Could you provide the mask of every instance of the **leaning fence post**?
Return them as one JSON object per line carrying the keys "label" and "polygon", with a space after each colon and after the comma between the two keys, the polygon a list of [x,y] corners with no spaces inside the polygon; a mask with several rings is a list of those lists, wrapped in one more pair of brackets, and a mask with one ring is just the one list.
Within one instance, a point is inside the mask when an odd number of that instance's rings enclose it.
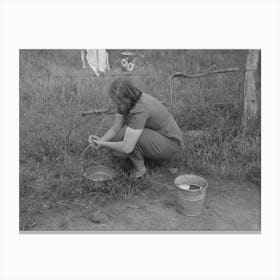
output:
{"label": "leaning fence post", "polygon": [[259,107],[261,91],[260,84],[261,84],[260,75],[260,50],[249,50],[247,57],[246,64],[246,68],[244,76],[244,99],[243,124],[244,129],[247,125],[248,121],[252,119],[256,119],[257,116],[260,110],[260,105]]}

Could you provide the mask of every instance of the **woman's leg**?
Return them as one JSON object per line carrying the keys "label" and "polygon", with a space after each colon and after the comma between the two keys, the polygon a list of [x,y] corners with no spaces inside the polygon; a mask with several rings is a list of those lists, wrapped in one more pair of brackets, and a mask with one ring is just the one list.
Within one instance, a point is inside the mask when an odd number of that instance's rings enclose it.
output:
{"label": "woman's leg", "polygon": [[133,151],[129,155],[129,157],[133,163],[136,169],[136,173],[135,174],[136,178],[141,176],[146,173],[146,168],[144,164],[144,159],[150,159],[158,161],[163,161],[168,160],[177,155],[179,151],[179,146],[175,143],[166,137],[156,131],[149,129],[144,129]]}
{"label": "woman's leg", "polygon": [[[128,157],[133,164],[136,170],[135,177],[140,177],[146,173],[146,168],[144,162],[144,158],[155,160],[166,160],[170,159],[177,154],[179,150],[179,146],[175,143],[166,137],[156,131],[149,129],[145,128],[142,133],[133,151],[128,155],[118,153],[118,157]],[[124,126],[116,135],[112,141],[122,141],[124,136],[125,131],[128,126]]]}
{"label": "woman's leg", "polygon": [[[113,154],[119,158],[120,158],[121,162],[125,167],[128,166],[126,160],[130,160],[133,165],[135,169],[135,177],[138,178],[142,176],[146,173],[146,170],[143,157],[136,158],[132,157],[129,155],[114,151]],[[128,126],[123,126],[121,130],[116,134],[112,140],[113,141],[115,142],[122,141],[124,137],[125,131],[127,127]]]}
{"label": "woman's leg", "polygon": [[[119,159],[120,165],[123,170],[127,172],[133,167],[133,163],[132,162],[129,158],[129,155],[122,153],[114,151],[111,151],[113,155],[117,157]],[[127,128],[127,126],[123,126],[121,130],[119,130],[117,134],[113,137],[112,141],[116,142],[121,141],[123,140],[126,128]]]}
{"label": "woman's leg", "polygon": [[136,159],[132,157],[129,157],[135,168],[135,172],[134,177],[137,178],[138,178],[144,175],[147,171],[145,165],[143,157],[142,159]]}
{"label": "woman's leg", "polygon": [[168,160],[177,155],[180,149],[178,144],[164,136],[158,132],[150,129],[144,129],[133,151],[129,154],[130,158],[138,159],[139,160],[145,158],[159,161],[163,161]]}

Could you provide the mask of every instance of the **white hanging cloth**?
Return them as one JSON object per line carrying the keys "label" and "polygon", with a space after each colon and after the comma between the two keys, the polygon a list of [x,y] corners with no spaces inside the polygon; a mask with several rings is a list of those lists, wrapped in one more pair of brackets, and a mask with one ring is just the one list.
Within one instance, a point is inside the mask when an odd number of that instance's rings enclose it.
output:
{"label": "white hanging cloth", "polygon": [[86,58],[88,63],[93,70],[97,77],[98,76],[100,75],[100,72],[105,72],[106,70],[110,70],[109,61],[108,55],[106,50],[104,49],[87,49],[87,51]]}

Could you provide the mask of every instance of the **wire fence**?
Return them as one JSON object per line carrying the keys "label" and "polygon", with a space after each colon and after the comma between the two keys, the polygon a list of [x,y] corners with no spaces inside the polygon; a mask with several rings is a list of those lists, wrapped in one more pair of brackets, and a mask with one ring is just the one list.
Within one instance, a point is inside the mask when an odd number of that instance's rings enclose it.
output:
{"label": "wire fence", "polygon": [[[207,73],[193,73],[189,74],[181,72],[176,72],[170,75],[168,79],[181,78],[199,78],[214,75],[226,73],[241,72],[241,73],[250,72],[254,72],[258,70],[254,69],[239,69],[233,68],[232,70],[228,69],[223,69]],[[121,74],[106,74],[101,76],[97,76],[93,74],[91,75],[82,75],[64,74],[66,75],[58,74],[50,74],[49,76],[53,78],[74,78],[79,79],[81,80],[90,78],[95,79],[105,79],[119,77],[143,77],[144,75],[139,74],[135,74],[131,72],[124,72]],[[38,79],[45,78],[45,75],[30,75],[31,80],[32,79]],[[226,70],[228,71],[223,71]]]}
{"label": "wire fence", "polygon": [[[207,72],[201,73],[190,73],[176,72],[170,75],[168,81],[169,79],[169,85],[170,103],[172,108],[174,102],[173,98],[174,92],[172,81],[179,78],[187,79],[202,78],[209,76],[221,74],[234,73],[245,73],[249,71],[256,71],[256,69],[241,69],[237,67],[231,67],[233,68],[219,69],[215,69]],[[81,81],[87,79],[108,79],[118,77],[143,77],[143,75],[136,74],[132,72],[124,72],[120,74],[112,74],[104,73],[106,74],[98,77],[93,74],[91,75],[77,75],[69,74],[61,75],[62,74],[49,75],[53,78],[61,78],[59,79],[74,78],[80,80],[80,88],[81,86]],[[240,99],[235,101],[225,102],[209,102],[206,104],[210,106],[213,105],[239,104],[241,103]],[[196,107],[203,106],[203,104],[187,104],[184,106],[191,107]],[[100,109],[102,110],[98,110],[98,113],[112,114],[113,112],[106,110]],[[37,79],[44,78],[44,75],[32,75],[31,78]],[[242,97],[240,86],[239,87],[239,99],[241,95]],[[81,112],[82,115],[85,112]],[[241,82],[244,83],[244,80]],[[81,87],[80,90],[81,92]]]}

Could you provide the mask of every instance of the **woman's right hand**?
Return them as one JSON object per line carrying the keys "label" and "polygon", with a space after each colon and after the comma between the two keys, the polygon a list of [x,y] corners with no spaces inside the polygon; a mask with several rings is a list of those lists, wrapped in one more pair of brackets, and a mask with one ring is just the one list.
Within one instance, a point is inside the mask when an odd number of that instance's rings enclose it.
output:
{"label": "woman's right hand", "polygon": [[100,137],[99,137],[95,135],[90,135],[88,139],[88,141],[91,147],[96,148],[94,149],[98,149],[102,146],[93,141],[96,140],[100,140]]}

